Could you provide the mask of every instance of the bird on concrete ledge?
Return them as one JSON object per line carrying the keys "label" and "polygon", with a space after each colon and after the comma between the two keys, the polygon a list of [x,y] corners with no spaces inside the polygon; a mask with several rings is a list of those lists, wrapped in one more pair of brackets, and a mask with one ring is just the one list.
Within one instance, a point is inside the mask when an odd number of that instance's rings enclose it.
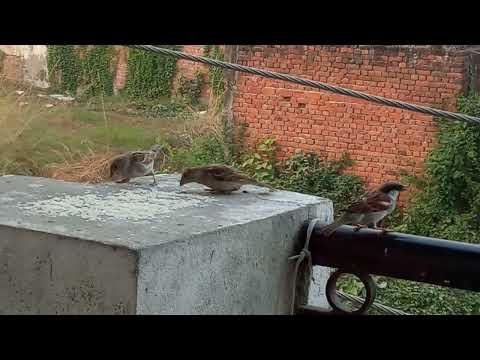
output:
{"label": "bird on concrete ledge", "polygon": [[253,185],[267,188],[271,191],[275,190],[274,188],[266,184],[257,181],[225,165],[213,164],[212,165],[193,167],[185,169],[180,180],[180,186],[190,183],[198,183],[203,185],[209,187],[211,192],[226,194],[239,190],[244,185]]}
{"label": "bird on concrete ledge", "polygon": [[110,165],[110,176],[111,180],[117,183],[127,183],[133,178],[147,176],[153,176],[153,185],[157,184],[154,173],[154,162],[163,152],[161,145],[154,145],[150,150],[144,151],[134,151],[123,154],[113,159]]}
{"label": "bird on concrete ledge", "polygon": [[[396,182],[386,182],[377,189],[366,194],[359,200],[346,209],[344,213],[341,217],[331,224],[326,226],[322,231],[326,236],[330,236],[336,229],[343,225],[350,224],[356,226],[356,231],[373,224],[373,228],[377,229],[377,224],[387,216],[391,214],[395,210],[400,192],[406,190],[405,186]],[[382,232],[387,232],[387,229],[382,229]]]}

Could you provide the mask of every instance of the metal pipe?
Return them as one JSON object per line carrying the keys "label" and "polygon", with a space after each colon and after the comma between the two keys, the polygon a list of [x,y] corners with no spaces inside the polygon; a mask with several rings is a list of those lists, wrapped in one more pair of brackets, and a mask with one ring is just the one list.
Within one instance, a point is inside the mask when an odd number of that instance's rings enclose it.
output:
{"label": "metal pipe", "polygon": [[369,229],[362,229],[356,232],[352,226],[343,226],[336,230],[329,238],[322,234],[322,227],[317,225],[313,231],[310,244],[313,265],[317,265],[341,269],[347,272],[379,275],[454,288],[480,292],[480,246],[465,243],[392,232],[383,233],[379,230]]}

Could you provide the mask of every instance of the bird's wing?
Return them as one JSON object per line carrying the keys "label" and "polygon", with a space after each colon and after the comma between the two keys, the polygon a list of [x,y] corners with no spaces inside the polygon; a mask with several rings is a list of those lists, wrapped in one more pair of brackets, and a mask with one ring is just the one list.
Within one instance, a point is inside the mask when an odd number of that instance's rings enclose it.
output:
{"label": "bird's wing", "polygon": [[247,176],[237,172],[233,169],[227,166],[221,165],[214,165],[206,167],[207,173],[217,180],[222,181],[233,181],[238,182],[251,180]]}
{"label": "bird's wing", "polygon": [[152,161],[155,157],[155,153],[154,153],[151,151],[132,151],[134,152],[130,152],[130,156],[133,161],[140,162],[148,162]]}
{"label": "bird's wing", "polygon": [[366,194],[360,201],[356,202],[346,209],[347,212],[354,213],[364,213],[384,211],[388,210],[392,204],[392,199],[388,195],[381,192],[375,191]]}

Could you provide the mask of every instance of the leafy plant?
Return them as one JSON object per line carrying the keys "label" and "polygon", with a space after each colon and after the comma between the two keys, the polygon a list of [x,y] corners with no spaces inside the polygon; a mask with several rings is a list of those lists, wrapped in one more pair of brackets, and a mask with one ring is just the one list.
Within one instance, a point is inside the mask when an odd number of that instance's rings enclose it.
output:
{"label": "leafy plant", "polygon": [[[447,122],[439,119],[438,145],[430,153],[425,163],[425,172],[422,180],[410,176],[410,182],[419,190],[413,196],[407,208],[388,221],[395,230],[407,233],[465,242],[480,243],[480,129],[478,125]],[[470,292],[411,282],[389,279],[387,288],[379,291],[379,301],[393,307],[415,314],[480,314],[480,295]],[[477,93],[458,98],[458,111],[475,116],[480,116],[480,97]]]}
{"label": "leafy plant", "polygon": [[[478,125],[462,123],[453,123],[439,120],[438,145],[430,154],[425,163],[425,173],[421,190],[414,196],[400,221],[403,223],[396,228],[410,233],[453,240],[480,243],[480,133]],[[458,108],[460,112],[476,116],[480,116],[480,97],[476,93],[459,99]]]}
{"label": "leafy plant", "polygon": [[179,80],[179,86],[178,91],[179,95],[183,97],[189,104],[194,105],[198,105],[203,87],[205,83],[204,76],[202,73],[197,73],[193,79],[188,79],[182,75]]}
{"label": "leafy plant", "polygon": [[340,211],[349,204],[358,198],[365,190],[362,180],[357,176],[343,173],[345,169],[353,163],[346,154],[338,161],[328,161],[312,153],[299,153],[288,159],[279,171],[279,176],[275,183],[280,188],[287,190],[329,198],[335,203],[335,211]]}
{"label": "leafy plant", "polygon": [[82,71],[79,80],[79,88],[82,88],[82,96],[90,97],[102,94],[104,96],[111,96],[113,93],[113,75],[110,69],[110,64],[112,56],[113,55],[111,46],[92,46],[94,47],[87,51],[83,59],[78,62]]}
{"label": "leafy plant", "polygon": [[164,104],[161,103],[150,106],[146,108],[144,112],[147,117],[156,118],[176,118],[180,117],[185,116],[186,106],[183,102],[176,101],[172,101]]}
{"label": "leafy plant", "polygon": [[0,51],[0,73],[4,72],[3,71],[3,65],[5,64],[3,64],[5,56],[5,54],[1,49]]}
{"label": "leafy plant", "polygon": [[76,46],[72,45],[48,45],[47,52],[47,64],[49,77],[49,81],[55,90],[74,95],[90,97],[102,94],[108,96],[113,94],[113,75],[111,70],[112,46],[101,45],[97,46],[89,45]]}
{"label": "leafy plant", "polygon": [[[223,95],[224,95],[226,86],[225,81],[223,69],[218,67],[210,66],[208,75],[209,81],[209,86],[212,94],[211,103],[215,111],[218,111],[221,107],[223,103]],[[204,45],[204,55],[213,59],[220,60],[224,60],[224,55],[222,50],[219,45]]]}
{"label": "leafy plant", "polygon": [[[164,96],[170,96],[172,84],[176,69],[176,59],[171,57],[151,53],[140,50],[133,49],[129,51],[127,81],[125,91],[130,98],[139,98],[152,99]],[[179,47],[175,45],[162,45],[162,47],[176,50]]]}
{"label": "leafy plant", "polygon": [[241,161],[238,167],[245,172],[261,181],[265,181],[270,182],[274,180],[276,173],[275,169],[276,155],[276,145],[274,139],[265,139],[256,147],[256,151],[247,153],[241,157]]}
{"label": "leafy plant", "polygon": [[383,281],[386,286],[377,290],[377,301],[408,313],[419,315],[480,315],[480,295],[472,292],[457,289],[453,289],[437,286],[409,281],[380,277],[377,281]]}
{"label": "leafy plant", "polygon": [[78,84],[80,69],[79,59],[75,53],[74,45],[48,45],[47,50],[47,65],[49,77],[49,81],[53,89],[71,94],[75,94]]}

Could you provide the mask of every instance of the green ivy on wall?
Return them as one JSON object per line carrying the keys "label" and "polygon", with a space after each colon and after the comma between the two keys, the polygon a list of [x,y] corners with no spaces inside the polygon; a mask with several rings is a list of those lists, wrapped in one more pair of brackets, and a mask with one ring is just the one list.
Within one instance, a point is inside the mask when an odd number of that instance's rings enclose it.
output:
{"label": "green ivy on wall", "polygon": [[[223,69],[218,67],[210,66],[209,69],[209,85],[211,89],[213,98],[221,100],[225,92],[225,81]],[[203,51],[204,49],[204,55],[213,59],[224,60],[224,54],[222,50],[219,45],[205,45]],[[222,102],[218,100],[218,106],[221,106]]]}
{"label": "green ivy on wall", "polygon": [[54,45],[48,45],[47,62],[49,77],[49,81],[53,89],[75,95],[92,97],[101,94],[108,95],[112,95],[113,91],[113,73],[110,66],[113,58],[113,47],[104,45],[94,46]]}
{"label": "green ivy on wall", "polygon": [[80,86],[82,89],[83,94],[89,97],[98,95],[103,93],[105,95],[113,95],[113,74],[110,68],[111,60],[113,57],[113,48],[110,46],[94,46],[91,50],[87,50],[85,56],[81,62],[81,68],[82,72],[80,80],[81,81]]}
{"label": "green ivy on wall", "polygon": [[[223,75],[223,69],[215,66],[210,66],[208,69],[208,75],[210,82],[210,87],[212,90],[212,94],[214,97],[218,97],[222,96],[225,91],[225,79]],[[203,49],[204,55],[213,59],[220,60],[224,60],[224,55],[222,50],[219,45],[205,45]]]}
{"label": "green ivy on wall", "polygon": [[198,71],[193,79],[189,79],[182,75],[179,80],[178,93],[181,97],[185,99],[189,104],[194,105],[198,105],[200,100],[201,94],[204,84],[204,75]]}
{"label": "green ivy on wall", "polygon": [[[130,98],[139,99],[152,99],[171,95],[172,84],[176,69],[176,58],[150,53],[145,51],[130,49],[128,60],[128,71],[125,91]],[[179,50],[179,46],[175,45],[155,45],[161,47],[175,50]]]}
{"label": "green ivy on wall", "polygon": [[3,71],[3,64],[5,56],[5,54],[1,49],[0,51],[0,73],[4,72]]}
{"label": "green ivy on wall", "polygon": [[79,73],[79,62],[77,57],[75,54],[74,45],[48,45],[47,50],[47,65],[50,83],[52,88],[59,91],[75,94],[77,89]]}

